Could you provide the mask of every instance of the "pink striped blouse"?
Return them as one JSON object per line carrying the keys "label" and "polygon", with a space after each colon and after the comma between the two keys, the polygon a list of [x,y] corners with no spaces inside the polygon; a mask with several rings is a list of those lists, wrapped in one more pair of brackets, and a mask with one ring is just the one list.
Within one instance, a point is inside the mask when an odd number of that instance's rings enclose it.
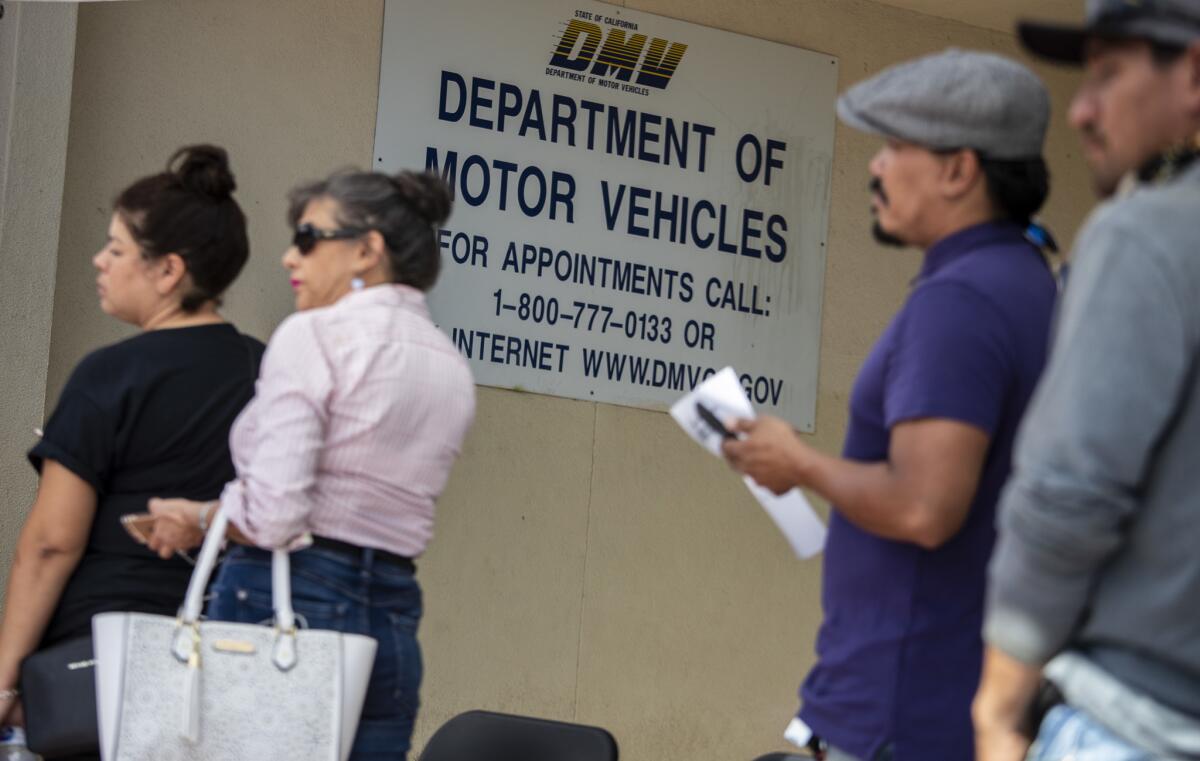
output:
{"label": "pink striped blouse", "polygon": [[296,313],[285,320],[272,336],[263,360],[255,396],[235,422],[231,435],[231,451],[239,478],[227,484],[220,501],[232,520],[253,543],[268,548],[291,546],[304,532],[414,557],[422,553],[432,535],[435,501],[442,491],[474,416],[475,392],[470,369],[446,336],[431,321],[422,292],[403,285],[381,285],[350,293],[332,306]]}

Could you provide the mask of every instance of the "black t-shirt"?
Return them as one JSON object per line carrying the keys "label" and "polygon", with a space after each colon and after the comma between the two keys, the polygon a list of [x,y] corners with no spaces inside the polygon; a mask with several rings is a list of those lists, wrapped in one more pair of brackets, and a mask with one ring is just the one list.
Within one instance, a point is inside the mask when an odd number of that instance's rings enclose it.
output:
{"label": "black t-shirt", "polygon": [[42,440],[28,454],[38,471],[45,459],[55,460],[89,483],[97,492],[97,509],[83,558],[69,580],[42,640],[44,645],[89,632],[92,615],[108,611],[137,611],[173,615],[181,605],[192,567],[179,558],[164,561],[131,538],[120,524],[121,515],[147,512],[147,500],[153,496],[209,500],[218,498],[224,484],[235,476],[228,445],[230,427],[251,396],[264,348],[261,342],[242,335],[227,323],[146,332],[88,355],[74,370],[45,428]]}

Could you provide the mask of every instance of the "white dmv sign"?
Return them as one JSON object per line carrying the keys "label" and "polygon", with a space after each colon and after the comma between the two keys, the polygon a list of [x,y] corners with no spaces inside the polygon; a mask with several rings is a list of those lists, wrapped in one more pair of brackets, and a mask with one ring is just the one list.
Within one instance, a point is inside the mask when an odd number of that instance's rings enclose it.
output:
{"label": "white dmv sign", "polygon": [[434,318],[471,362],[478,383],[581,399],[661,409],[727,364],[736,367],[753,403],[811,432],[814,420],[837,73],[836,58],[599,3],[552,0],[387,0],[375,150],[378,169],[431,168],[452,182],[456,196],[454,214],[441,235],[444,269],[430,300]]}

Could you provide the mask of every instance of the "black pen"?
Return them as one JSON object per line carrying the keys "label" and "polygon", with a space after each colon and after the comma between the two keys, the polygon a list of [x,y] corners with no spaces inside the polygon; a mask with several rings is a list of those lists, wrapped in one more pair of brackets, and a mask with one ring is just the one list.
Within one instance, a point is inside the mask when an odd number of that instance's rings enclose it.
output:
{"label": "black pen", "polygon": [[713,412],[700,402],[696,402],[696,410],[702,420],[714,431],[719,434],[725,439],[731,439],[736,438],[734,433],[728,430]]}

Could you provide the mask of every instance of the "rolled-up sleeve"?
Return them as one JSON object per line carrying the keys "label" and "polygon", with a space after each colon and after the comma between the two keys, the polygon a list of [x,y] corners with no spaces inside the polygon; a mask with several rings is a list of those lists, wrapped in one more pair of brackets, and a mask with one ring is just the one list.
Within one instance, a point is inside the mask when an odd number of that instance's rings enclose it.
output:
{"label": "rolled-up sleeve", "polygon": [[1168,425],[1187,375],[1194,335],[1167,258],[1147,248],[1147,239],[1100,220],[1081,236],[1049,365],[1026,415],[1016,449],[1014,473],[1002,496],[999,511],[999,539],[991,562],[984,638],[991,644],[1029,665],[1042,665],[1066,645],[1084,613],[1093,584],[1106,559],[1120,547],[1152,462],[1154,447]]}
{"label": "rolled-up sleeve", "polygon": [[255,398],[252,402],[257,423],[247,451],[238,457],[238,478],[227,485],[220,500],[231,521],[256,545],[268,548],[286,547],[304,532],[313,506],[313,494],[328,422],[329,397],[333,387],[332,368],[313,322],[302,313],[286,319],[271,338],[264,356]]}

